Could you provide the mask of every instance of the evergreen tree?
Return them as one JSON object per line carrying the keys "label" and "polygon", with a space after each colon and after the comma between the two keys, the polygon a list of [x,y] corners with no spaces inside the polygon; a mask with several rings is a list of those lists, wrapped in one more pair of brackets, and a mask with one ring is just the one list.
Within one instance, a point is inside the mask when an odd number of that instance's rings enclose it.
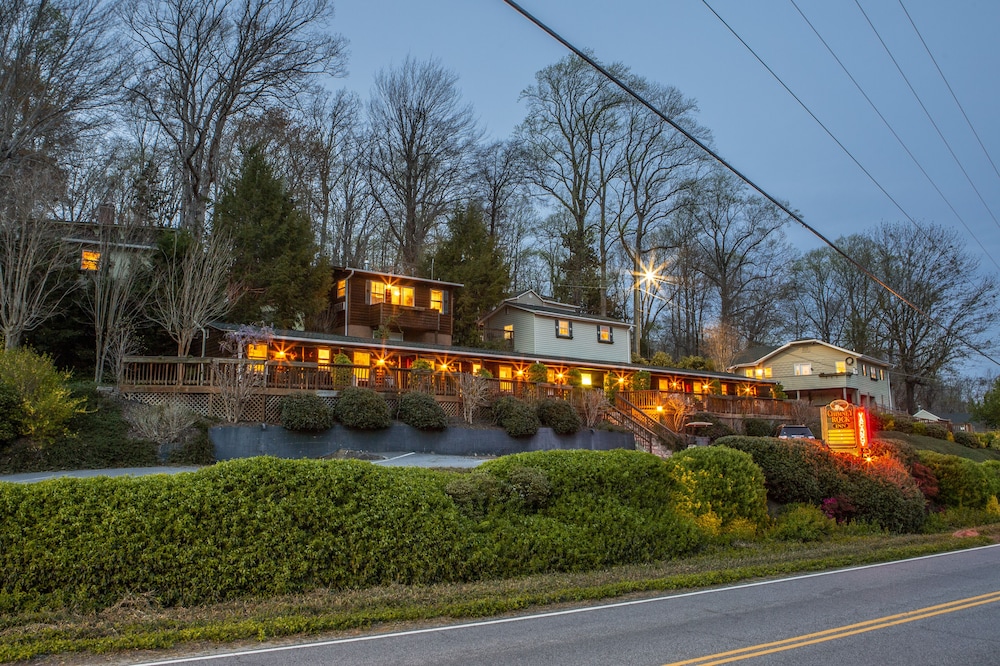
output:
{"label": "evergreen tree", "polygon": [[562,242],[568,253],[565,259],[559,264],[561,279],[557,279],[553,285],[553,296],[559,301],[581,307],[584,313],[601,314],[601,299],[599,261],[596,253],[593,248],[593,233],[589,230],[583,231],[573,228],[562,233]]}
{"label": "evergreen tree", "polygon": [[481,206],[474,202],[463,208],[457,208],[449,218],[447,239],[439,245],[432,257],[434,278],[464,284],[455,297],[453,316],[454,320],[453,343],[462,346],[478,346],[480,342],[477,324],[478,319],[493,309],[504,299],[509,282],[508,270],[494,238],[489,235]]}
{"label": "evergreen tree", "polygon": [[232,280],[243,288],[244,294],[229,316],[237,322],[264,322],[280,328],[293,328],[325,306],[332,279],[325,257],[317,257],[318,249],[308,216],[298,208],[258,146],[250,148],[244,156],[239,176],[227,185],[217,205],[213,228],[231,238],[237,251],[231,274]]}
{"label": "evergreen tree", "polygon": [[977,420],[992,428],[1000,427],[1000,376],[993,380],[992,386],[985,393],[981,401],[972,401],[970,408],[971,414]]}

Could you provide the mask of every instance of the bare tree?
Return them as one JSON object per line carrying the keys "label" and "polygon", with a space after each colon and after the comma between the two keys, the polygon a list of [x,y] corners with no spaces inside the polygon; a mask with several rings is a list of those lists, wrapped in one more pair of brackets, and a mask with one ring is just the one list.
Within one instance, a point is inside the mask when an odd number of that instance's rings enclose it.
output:
{"label": "bare tree", "polygon": [[458,387],[462,402],[463,417],[467,424],[472,424],[477,410],[489,403],[490,395],[490,385],[485,378],[469,373],[460,373],[458,377]]}
{"label": "bare tree", "polygon": [[252,361],[245,358],[247,349],[249,344],[269,343],[273,337],[273,329],[267,326],[259,328],[243,324],[237,330],[227,332],[221,344],[222,350],[231,354],[233,359],[213,359],[212,364],[215,384],[219,387],[224,416],[227,422],[232,423],[239,422],[251,397],[258,394],[266,383],[266,363],[261,361]]}
{"label": "bare tree", "polygon": [[50,169],[29,170],[22,166],[17,173],[0,174],[0,189],[5,195],[0,201],[0,331],[5,349],[19,347],[24,334],[38,327],[56,312],[62,299],[72,287],[67,285],[62,272],[72,267],[73,252],[63,240],[60,225],[52,220],[52,210],[48,204],[59,187],[51,181],[55,177]]}
{"label": "bare tree", "polygon": [[737,355],[745,347],[737,330],[726,324],[721,322],[713,326],[706,328],[703,334],[704,339],[703,346],[706,357],[712,361],[715,368],[720,371],[724,371],[732,366]]}
{"label": "bare tree", "polygon": [[97,0],[0,0],[0,175],[11,172],[26,160],[44,159],[60,148],[71,144],[82,134],[104,122],[101,111],[117,94],[124,65],[114,26],[114,3]]}
{"label": "bare tree", "polygon": [[408,57],[398,69],[381,71],[377,74],[368,113],[371,136],[368,168],[373,179],[372,188],[378,207],[398,248],[398,262],[404,270],[413,270],[421,258],[428,235],[466,193],[470,169],[469,163],[479,136],[471,106],[462,103],[455,74],[443,68],[437,61],[419,62]]}
{"label": "bare tree", "polygon": [[184,357],[189,355],[192,342],[199,330],[226,314],[239,297],[239,287],[228,282],[229,269],[233,261],[233,249],[229,241],[220,234],[214,233],[199,241],[181,233],[177,234],[171,246],[162,252],[150,300],[149,317],[162,327],[178,345],[178,356]]}
{"label": "bare tree", "polygon": [[841,259],[829,248],[819,248],[810,251],[793,263],[791,279],[793,290],[794,306],[788,316],[799,329],[793,332],[793,338],[801,338],[808,332],[829,343],[840,344],[847,321],[848,304],[843,284],[838,280],[840,274],[837,269]]}
{"label": "bare tree", "polygon": [[295,96],[313,74],[339,74],[343,65],[345,44],[342,38],[323,32],[332,12],[327,0],[131,0],[123,11],[141,61],[129,89],[140,106],[160,126],[173,145],[178,168],[183,172],[181,225],[199,235],[204,229],[210,195],[219,177],[220,161],[227,127],[233,118],[268,100]]}

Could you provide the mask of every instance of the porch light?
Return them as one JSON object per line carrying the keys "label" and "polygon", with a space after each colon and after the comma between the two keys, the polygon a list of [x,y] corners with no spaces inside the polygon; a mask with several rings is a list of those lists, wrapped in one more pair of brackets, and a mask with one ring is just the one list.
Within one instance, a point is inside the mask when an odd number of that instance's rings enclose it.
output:
{"label": "porch light", "polygon": [[524,375],[524,371],[523,369],[519,369],[515,372],[518,377],[522,377]]}
{"label": "porch light", "polygon": [[378,358],[376,361],[376,365],[379,366],[384,366],[385,364],[385,359],[383,358]]}
{"label": "porch light", "polygon": [[664,407],[661,405],[657,405],[656,410],[656,411],[661,413],[664,411]]}

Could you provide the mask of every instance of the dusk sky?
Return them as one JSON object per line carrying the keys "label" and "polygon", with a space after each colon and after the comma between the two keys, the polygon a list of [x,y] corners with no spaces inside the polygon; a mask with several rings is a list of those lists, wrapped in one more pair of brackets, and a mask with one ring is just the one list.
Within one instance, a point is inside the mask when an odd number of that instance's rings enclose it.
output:
{"label": "dusk sky", "polygon": [[[1000,272],[1000,177],[990,160],[1000,165],[1000,93],[999,2],[992,0],[686,0],[598,2],[594,0],[524,0],[521,5],[577,46],[589,50],[603,63],[620,62],[647,79],[674,86],[699,103],[698,121],[712,132],[716,151],[770,193],[788,203],[831,240],[882,221],[906,221],[906,217],[956,227],[984,270]],[[458,75],[463,96],[493,138],[506,138],[525,115],[519,92],[533,83],[535,72],[567,55],[564,48],[500,0],[340,0],[332,28],[350,41],[349,77],[332,82],[332,87],[348,87],[367,99],[376,70],[399,65],[407,55],[420,59],[434,58]],[[906,212],[901,212],[716,17],[708,7],[714,8],[830,130]],[[899,135],[934,183],[924,176],[795,7],[805,15]],[[960,168],[877,37],[882,38],[961,163]],[[789,228],[789,238],[802,250],[820,245],[808,232]],[[946,86],[950,85],[990,155],[988,159]],[[931,55],[945,74],[942,80]]]}

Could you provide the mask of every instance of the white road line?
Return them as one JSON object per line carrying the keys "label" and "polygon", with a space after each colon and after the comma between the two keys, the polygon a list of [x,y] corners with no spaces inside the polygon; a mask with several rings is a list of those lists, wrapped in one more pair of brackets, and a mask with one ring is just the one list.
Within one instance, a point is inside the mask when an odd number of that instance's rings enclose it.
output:
{"label": "white road line", "polygon": [[374,461],[374,464],[383,464],[411,456],[416,454],[416,452],[410,452],[395,457],[378,461]]}
{"label": "white road line", "polygon": [[886,562],[749,583],[719,588],[713,588],[665,596],[572,609],[438,627],[329,640],[295,645],[256,649],[212,655],[197,656],[142,663],[133,666],[163,666],[174,664],[205,662],[214,660],[336,645],[451,631],[578,614],[666,601],[677,599],[751,588],[895,565],[999,547],[1000,543],[983,546],[916,557],[904,560]]}

